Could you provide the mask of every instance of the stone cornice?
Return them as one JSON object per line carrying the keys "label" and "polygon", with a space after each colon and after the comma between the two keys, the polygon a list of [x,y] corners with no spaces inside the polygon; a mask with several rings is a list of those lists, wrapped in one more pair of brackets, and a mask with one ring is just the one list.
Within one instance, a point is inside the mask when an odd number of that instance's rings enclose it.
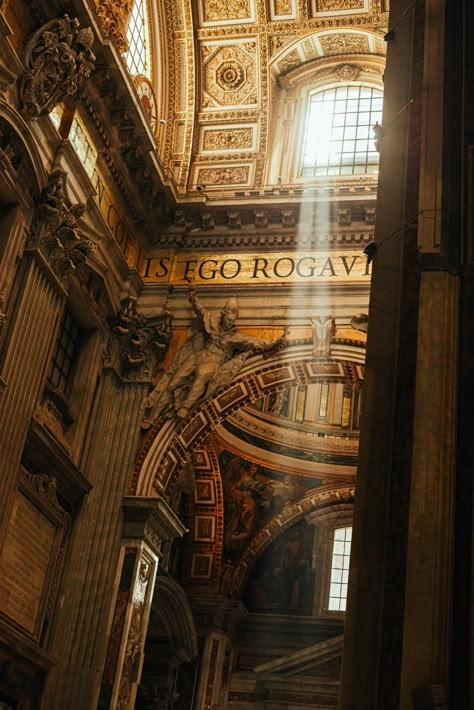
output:
{"label": "stone cornice", "polygon": [[123,538],[144,540],[160,557],[162,543],[171,541],[178,537],[182,537],[188,531],[163,498],[159,497],[140,497],[126,496],[123,501],[123,511],[124,517]]}

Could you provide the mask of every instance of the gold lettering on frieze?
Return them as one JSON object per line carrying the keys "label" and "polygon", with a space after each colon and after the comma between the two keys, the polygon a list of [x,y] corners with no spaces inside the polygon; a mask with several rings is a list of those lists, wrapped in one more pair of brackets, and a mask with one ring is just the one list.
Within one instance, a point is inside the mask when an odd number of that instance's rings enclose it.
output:
{"label": "gold lettering on frieze", "polygon": [[145,282],[168,283],[175,285],[185,285],[192,281],[198,284],[209,285],[237,284],[254,285],[282,283],[292,284],[303,283],[322,283],[369,282],[371,272],[365,256],[360,252],[333,251],[335,252],[288,252],[266,255],[252,254],[218,255],[214,256],[189,253],[171,253],[149,254],[142,259],[138,269]]}
{"label": "gold lettering on frieze", "polygon": [[28,631],[33,634],[35,631],[50,564],[57,527],[24,495],[18,491],[15,498],[7,531],[0,554],[0,611]]}
{"label": "gold lettering on frieze", "polygon": [[113,237],[129,266],[136,267],[140,259],[141,251],[138,240],[131,232],[122,211],[117,203],[113,198],[106,184],[105,180],[98,170],[95,168],[92,176],[92,182],[95,188],[96,192],[94,199]]}

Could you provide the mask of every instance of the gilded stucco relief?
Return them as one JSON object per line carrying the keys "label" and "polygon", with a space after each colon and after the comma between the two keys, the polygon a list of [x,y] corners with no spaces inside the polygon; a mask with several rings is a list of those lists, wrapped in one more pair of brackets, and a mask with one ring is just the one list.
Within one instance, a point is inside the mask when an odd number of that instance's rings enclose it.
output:
{"label": "gilded stucco relief", "polygon": [[221,24],[227,21],[251,21],[254,16],[253,0],[202,0],[200,3],[200,14],[202,24],[206,23]]}
{"label": "gilded stucco relief", "polygon": [[347,54],[368,54],[370,51],[369,43],[367,35],[359,33],[331,33],[319,37],[319,41],[324,55]]}
{"label": "gilded stucco relief", "polygon": [[242,43],[233,43],[226,46],[206,45],[202,46],[203,70],[203,93],[202,102],[203,108],[210,108],[224,106],[239,106],[257,104],[257,70],[256,43],[247,41]]}
{"label": "gilded stucco relief", "polygon": [[297,9],[296,0],[270,0],[270,16],[271,20],[290,19],[296,19],[297,13]]}
{"label": "gilded stucco relief", "polygon": [[208,129],[203,132],[202,147],[203,152],[219,151],[250,150],[254,149],[254,127],[242,127],[231,129]]}
{"label": "gilded stucco relief", "polygon": [[[262,189],[267,183],[266,158],[275,138],[275,126],[270,122],[283,90],[279,77],[291,78],[306,64],[322,77],[324,72],[338,81],[356,80],[360,72],[349,58],[350,54],[384,54],[383,29],[387,19],[377,0],[312,0],[306,4],[295,0],[269,0],[265,3],[254,0],[200,0],[192,12],[190,0],[180,0],[170,9],[175,19],[172,34],[167,38],[173,59],[170,68],[175,77],[175,88],[170,103],[166,132],[167,142],[166,168],[176,181],[179,192],[194,191],[198,182],[234,192],[237,185]],[[347,55],[347,65],[337,70],[316,65],[317,60],[340,54]],[[242,168],[241,157],[243,152],[254,152],[256,160]],[[199,89],[194,96],[196,72]]]}
{"label": "gilded stucco relief", "polygon": [[312,10],[314,15],[322,14],[327,15],[346,13],[360,13],[369,11],[369,0],[312,0]]}
{"label": "gilded stucco relief", "polygon": [[225,166],[220,167],[199,168],[197,181],[206,186],[216,185],[220,186],[235,185],[245,185],[249,184],[250,168],[249,164],[244,166],[227,167]]}

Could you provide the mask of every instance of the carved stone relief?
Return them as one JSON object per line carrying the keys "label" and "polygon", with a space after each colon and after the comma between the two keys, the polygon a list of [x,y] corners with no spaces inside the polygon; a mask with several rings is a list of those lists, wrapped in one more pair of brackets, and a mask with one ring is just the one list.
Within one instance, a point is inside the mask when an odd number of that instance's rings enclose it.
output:
{"label": "carved stone relief", "polygon": [[78,265],[84,263],[94,246],[92,242],[81,235],[79,229],[79,221],[85,210],[85,206],[80,203],[70,206],[66,204],[65,187],[66,182],[65,173],[59,170],[55,170],[50,174],[47,186],[43,190],[37,201],[37,208],[32,233],[31,247],[39,247],[53,270],[59,278],[63,278],[71,271],[75,270]]}
{"label": "carved stone relief", "polygon": [[26,70],[20,79],[19,86],[19,94],[22,114],[28,119],[36,119],[51,112],[53,108],[67,96],[74,96],[85,80],[89,77],[94,66],[95,57],[91,49],[94,38],[90,27],[80,29],[79,21],[75,18],[71,19],[66,15],[61,19],[55,19],[49,22],[36,31],[26,46],[25,59]]}
{"label": "carved stone relief", "polygon": [[109,364],[116,364],[125,377],[133,379],[152,379],[155,375],[168,346],[171,335],[172,316],[166,309],[166,304],[161,313],[156,316],[148,318],[137,310],[136,299],[129,296],[121,300],[121,309],[111,324],[112,330],[116,337],[108,354]]}

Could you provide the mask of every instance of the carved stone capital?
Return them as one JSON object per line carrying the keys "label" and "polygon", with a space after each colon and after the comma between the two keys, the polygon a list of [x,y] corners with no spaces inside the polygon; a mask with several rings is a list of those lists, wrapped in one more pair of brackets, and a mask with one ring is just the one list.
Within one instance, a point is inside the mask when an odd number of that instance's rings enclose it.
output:
{"label": "carved stone capital", "polygon": [[24,61],[26,68],[19,82],[20,111],[26,119],[33,120],[50,113],[55,106],[68,96],[74,96],[94,69],[95,56],[92,51],[94,37],[90,27],[80,28],[79,20],[65,16],[54,19],[44,25],[34,33],[26,46]]}
{"label": "carved stone capital", "polygon": [[156,554],[160,556],[162,543],[171,541],[178,537],[182,537],[187,530],[163,498],[159,497],[134,497],[130,496],[124,498],[123,504],[124,520],[124,527],[123,534],[126,539],[133,540],[144,540]]}
{"label": "carved stone capital", "polygon": [[152,317],[147,317],[138,311],[135,298],[128,296],[121,301],[121,307],[116,317],[111,320],[112,333],[116,336],[109,349],[108,356],[110,362],[117,365],[121,374],[128,379],[135,380],[147,379],[151,380],[156,374],[159,364],[163,358],[169,343],[171,335],[172,316],[166,309],[166,304],[161,313]]}
{"label": "carved stone capital", "polygon": [[48,185],[44,188],[37,201],[37,206],[30,246],[39,248],[58,278],[62,279],[80,264],[84,263],[87,257],[93,249],[93,243],[81,235],[79,229],[79,221],[85,210],[85,206],[80,203],[68,207],[66,201],[65,192],[66,174],[58,169],[49,175]]}
{"label": "carved stone capital", "polygon": [[113,41],[121,53],[127,51],[128,47],[128,43],[126,37],[126,32],[131,11],[134,3],[130,0],[94,0],[97,15],[102,32],[105,36]]}

